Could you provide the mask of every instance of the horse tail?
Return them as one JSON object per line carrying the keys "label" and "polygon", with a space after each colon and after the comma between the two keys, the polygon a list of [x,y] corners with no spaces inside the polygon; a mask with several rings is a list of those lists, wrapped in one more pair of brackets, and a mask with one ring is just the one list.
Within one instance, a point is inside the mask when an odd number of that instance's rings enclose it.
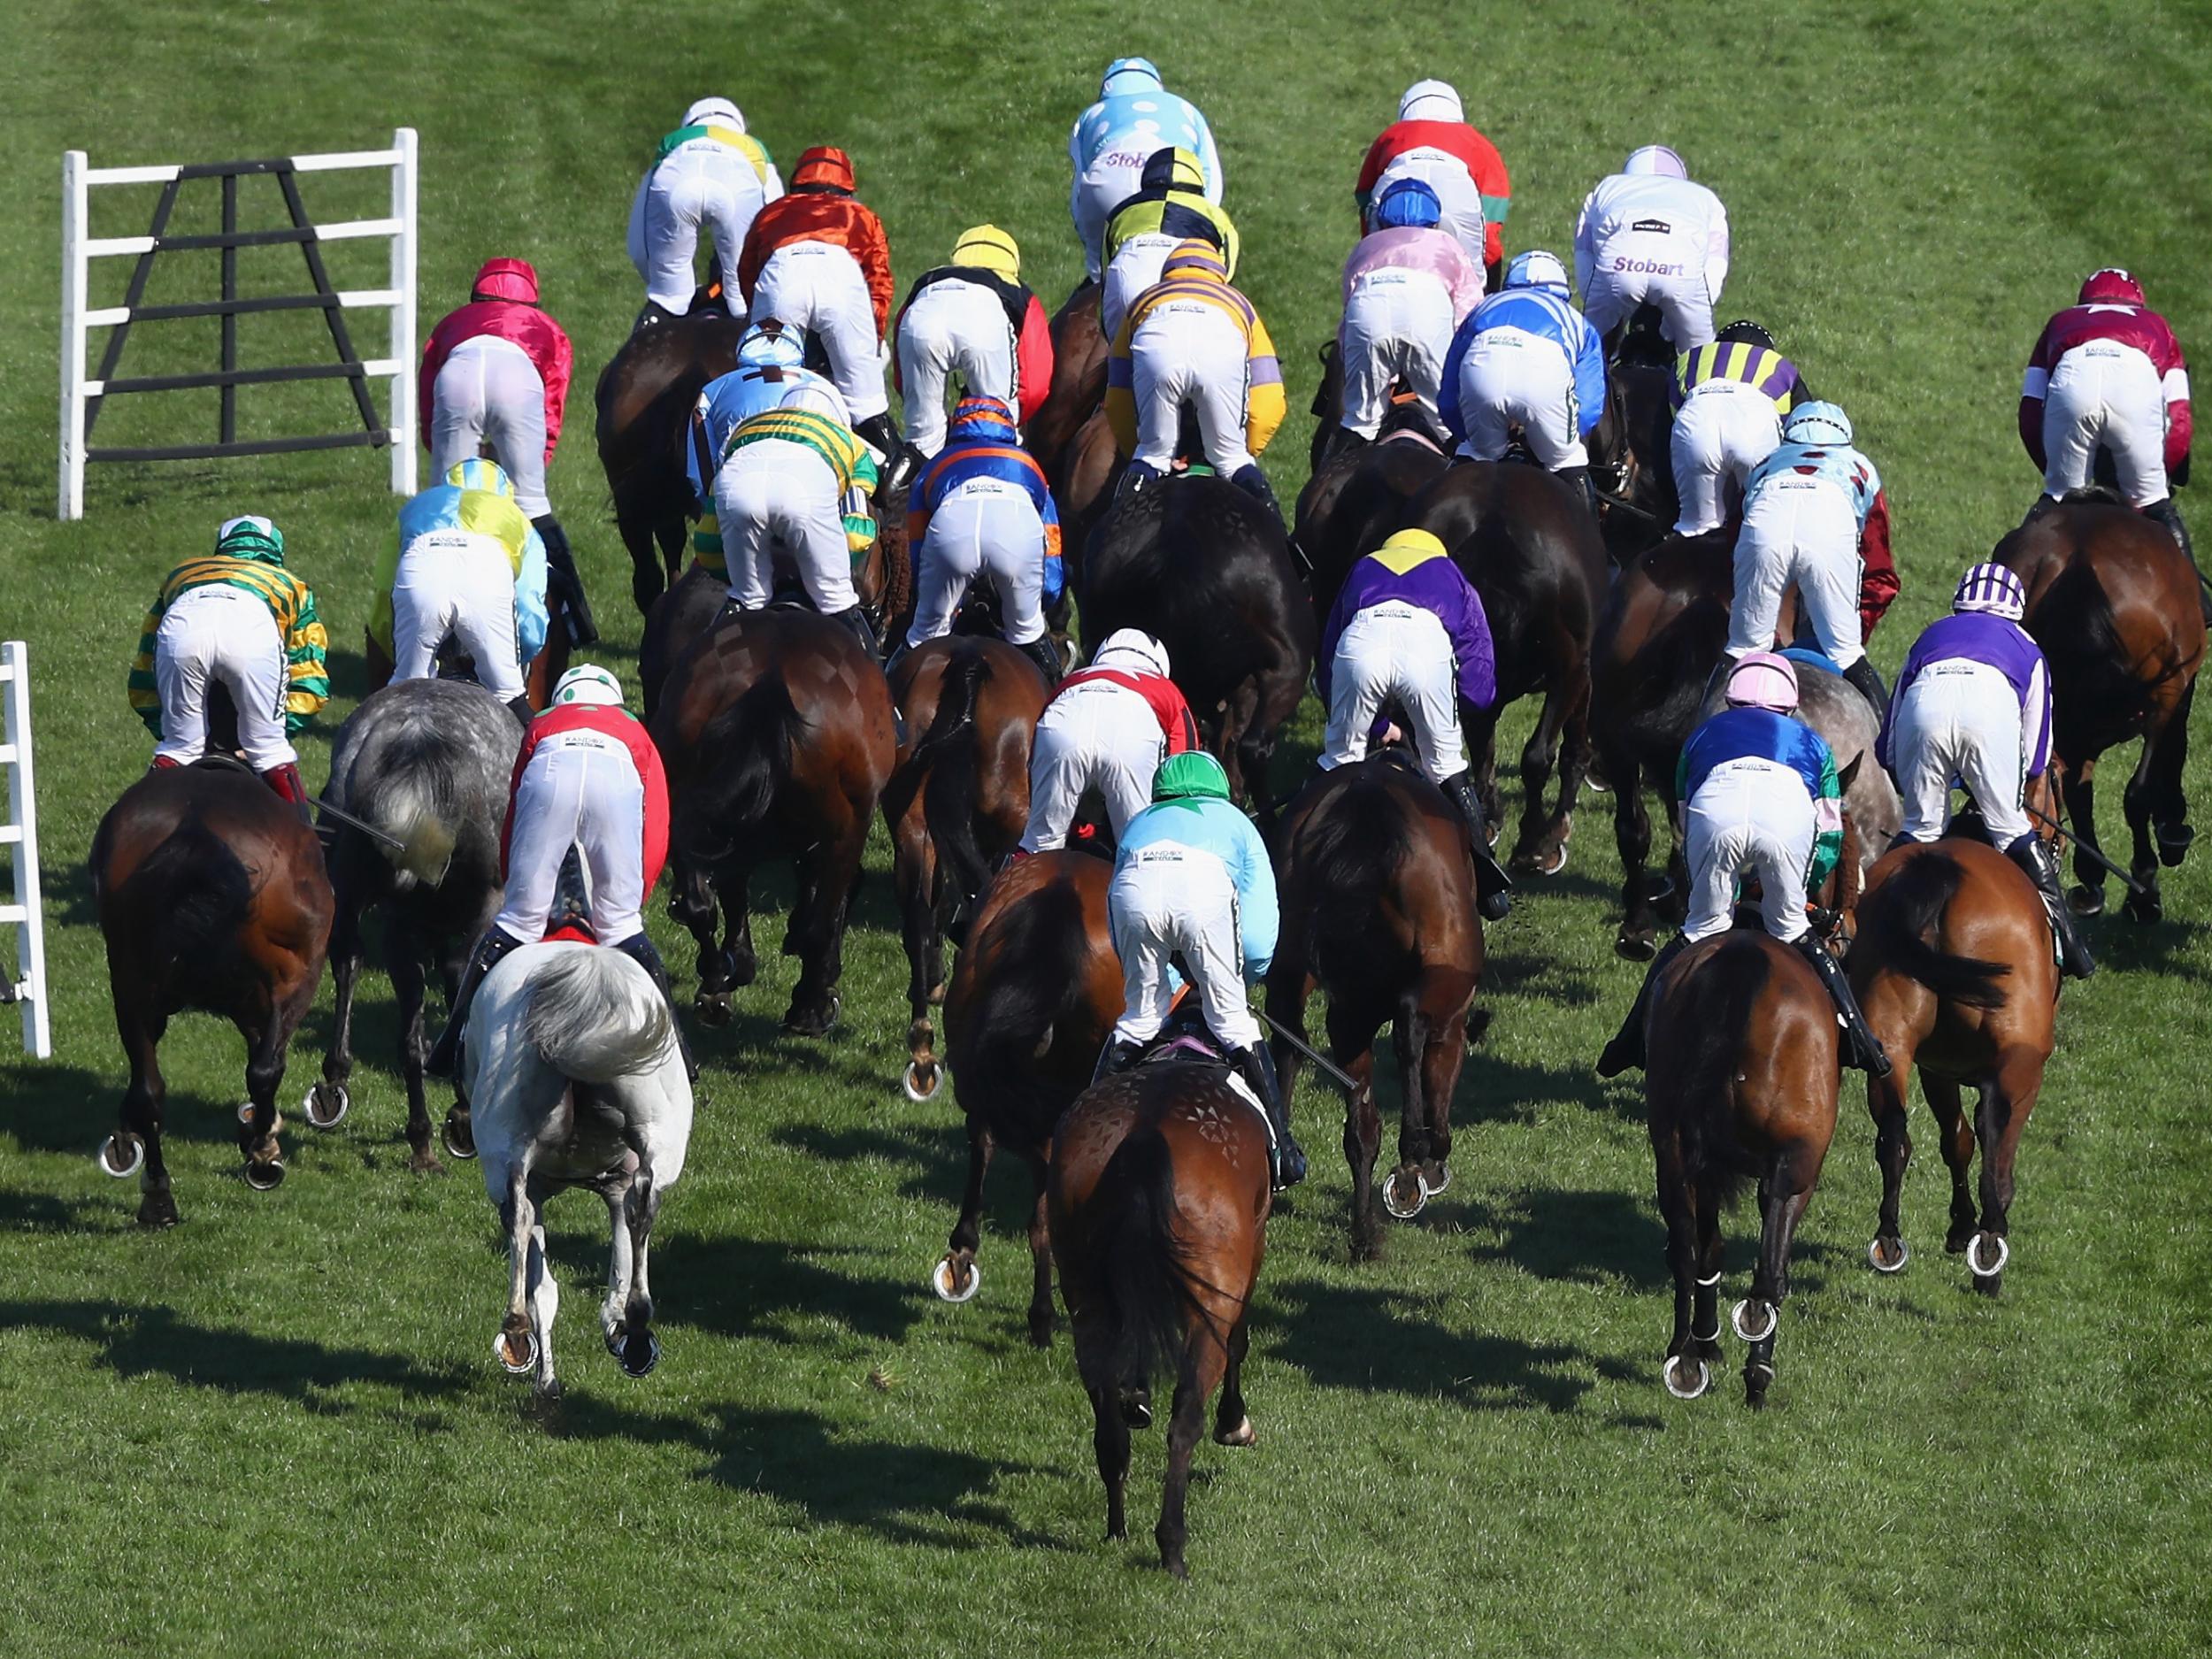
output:
{"label": "horse tail", "polygon": [[533,969],[523,1018],[523,1037],[554,1070],[574,1081],[603,1085],[655,1070],[673,1038],[672,1022],[664,999],[645,973],[611,949],[588,948],[562,952]]}
{"label": "horse tail", "polygon": [[[710,863],[726,855],[737,841],[770,814],[789,780],[796,743],[810,724],[795,703],[788,686],[780,674],[762,677],[709,724],[700,741],[703,801],[684,816],[686,853]],[[710,826],[721,842],[719,848],[697,844]]]}
{"label": "horse tail", "polygon": [[1308,902],[1316,918],[1343,919],[1354,931],[1364,931],[1373,920],[1378,894],[1404,864],[1413,850],[1409,824],[1390,792],[1372,780],[1362,779],[1339,793],[1325,810],[1317,812],[1299,841],[1300,863],[1305,871]]}
{"label": "horse tail", "polygon": [[1769,956],[1747,937],[1724,944],[1695,967],[1694,979],[1677,996],[1685,1049],[1678,1064],[1669,1067],[1686,1180],[1693,1189],[1716,1191],[1722,1204],[1732,1203],[1746,1182],[1747,1171],[1734,1151],[1737,1138],[1733,1080],[1759,997],[1769,988],[1771,964]]}
{"label": "horse tail", "polygon": [[1855,955],[1861,950],[1942,997],[1972,1008],[1994,1009],[2004,1006],[2008,997],[2001,982],[2013,972],[2009,964],[1947,953],[1932,942],[1945,912],[1963,881],[1965,872],[1956,859],[1939,854],[1915,857],[1886,879],[1859,915],[1859,931],[1852,948]]}
{"label": "horse tail", "polygon": [[[136,866],[130,879],[142,892],[158,895],[158,908],[146,944],[150,954],[164,966],[175,962],[206,959],[211,951],[221,949],[250,910],[254,891],[253,873],[222,838],[206,826],[196,813],[188,812]],[[108,896],[106,873],[113,856],[115,814],[111,813],[96,834],[89,860],[96,901],[104,903]]]}
{"label": "horse tail", "polygon": [[1115,1334],[1115,1379],[1127,1384],[1147,1380],[1174,1361],[1186,1343],[1189,1317],[1198,1310],[1197,1292],[1200,1283],[1189,1245],[1176,1228],[1177,1204],[1171,1150],[1156,1122],[1140,1121],[1111,1156],[1090,1201],[1105,1220],[1094,1236],[1101,1261],[1110,1328]]}
{"label": "horse tail", "polygon": [[932,724],[915,748],[912,763],[927,768],[924,791],[925,819],[929,832],[959,891],[970,899],[979,894],[989,880],[990,870],[975,835],[975,809],[978,789],[978,733],[974,714],[980,690],[992,671],[985,651],[972,647],[958,649],[946,666]]}

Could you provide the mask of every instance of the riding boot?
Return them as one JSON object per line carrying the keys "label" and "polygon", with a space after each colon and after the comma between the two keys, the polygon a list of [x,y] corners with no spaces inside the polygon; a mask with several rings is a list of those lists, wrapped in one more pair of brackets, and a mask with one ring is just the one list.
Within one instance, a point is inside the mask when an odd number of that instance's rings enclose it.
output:
{"label": "riding boot", "polygon": [[534,720],[536,712],[533,707],[526,693],[519,693],[507,702],[506,706],[526,728]]}
{"label": "riding boot", "polygon": [[1256,461],[1239,470],[1229,480],[1265,506],[1279,523],[1282,519],[1281,509],[1263,471]]}
{"label": "riding boot", "polygon": [[884,457],[887,465],[895,470],[902,444],[887,410],[853,423],[852,431]]}
{"label": "riding boot", "polygon": [[862,606],[856,604],[833,615],[829,618],[848,628],[863,644],[872,659],[879,657],[880,645],[873,626]]}
{"label": "riding boot", "polygon": [[1583,501],[1594,521],[1599,518],[1600,503],[1595,486],[1588,465],[1562,469],[1555,475],[1574,489]]}
{"label": "riding boot", "polygon": [[1646,1063],[1645,1014],[1657,979],[1690,942],[1684,934],[1677,933],[1663,946],[1650,964],[1621,1029],[1602,1050],[1595,1068],[1600,1078],[1612,1078],[1629,1069],[1641,1069]]}
{"label": "riding boot", "polygon": [[1878,1079],[1889,1076],[1893,1068],[1886,1051],[1866,1024],[1843,966],[1809,929],[1792,942],[1800,954],[1811,964],[1832,1000],[1845,1031],[1844,1062]]}
{"label": "riding boot", "polygon": [[734,593],[730,593],[704,632],[712,633],[734,618],[749,614],[747,608]]}
{"label": "riding boot", "polygon": [[1843,677],[1866,698],[1874,711],[1878,726],[1886,715],[1888,702],[1887,695],[1870,659],[1862,654],[1843,672]]}
{"label": "riding boot", "polygon": [[149,772],[183,769],[183,764],[173,757],[157,754],[150,759]]}
{"label": "riding boot", "polygon": [[285,763],[258,774],[280,798],[292,803],[302,822],[311,826],[313,822],[312,803],[306,790],[296,763]]}
{"label": "riding boot", "polygon": [[530,520],[544,545],[549,571],[557,573],[563,584],[567,628],[572,646],[582,649],[599,642],[600,636],[565,531],[557,517],[550,511]]}
{"label": "riding boot", "polygon": [[2212,627],[2212,588],[2208,588],[2202,571],[2196,564],[2190,535],[2171,495],[2140,510],[2143,515],[2159,523],[2169,531],[2190,561],[2196,576],[2201,614],[2208,627]]}
{"label": "riding boot", "polygon": [[646,327],[661,325],[672,319],[672,314],[657,302],[648,299],[633,322],[633,334]]}
{"label": "riding boot", "polygon": [[1271,1176],[1272,1190],[1279,1193],[1306,1179],[1307,1157],[1293,1136],[1288,1109],[1270,1051],[1262,1044],[1232,1049],[1225,1056],[1232,1067],[1260,1099],[1275,1133]]}
{"label": "riding boot", "polygon": [[457,1071],[465,1031],[473,999],[483,979],[503,957],[524,943],[495,924],[480,939],[458,986],[448,1022],[425,1063],[426,1074],[450,1080]]}
{"label": "riding boot", "polygon": [[1049,634],[1044,634],[1029,641],[1020,643],[1016,647],[1034,663],[1043,675],[1048,687],[1056,685],[1062,675],[1062,660]]}
{"label": "riding boot", "polygon": [[895,501],[919,473],[926,462],[926,457],[910,442],[901,442],[894,451],[885,470],[879,495],[885,501]]}
{"label": "riding boot", "polygon": [[1093,1087],[1104,1079],[1128,1071],[1137,1064],[1143,1052],[1142,1045],[1128,1040],[1111,1036],[1102,1049],[1092,1079]]}
{"label": "riding boot", "polygon": [[1496,859],[1488,840],[1484,815],[1471,769],[1462,771],[1445,781],[1443,790],[1465,818],[1470,831],[1473,863],[1477,877],[1478,910],[1486,921],[1498,921],[1510,912],[1512,879]]}
{"label": "riding boot", "polygon": [[644,969],[667,1003],[673,1035],[689,1081],[696,1083],[700,1069],[689,1045],[675,1005],[672,981],[663,961],[649,937],[642,930],[616,943],[614,948]]}
{"label": "riding boot", "polygon": [[2087,979],[2093,973],[2096,966],[2062,894],[2055,851],[2032,832],[2021,836],[2004,849],[2008,858],[2029,876],[2041,896],[2059,946],[2062,972],[2067,977]]}
{"label": "riding boot", "polygon": [[2022,520],[2023,526],[2033,523],[2062,504],[2059,499],[2046,493],[2039,493]]}
{"label": "riding boot", "polygon": [[1137,495],[1163,481],[1166,475],[1159,469],[1145,462],[1133,459],[1127,465],[1117,488],[1117,498]]}

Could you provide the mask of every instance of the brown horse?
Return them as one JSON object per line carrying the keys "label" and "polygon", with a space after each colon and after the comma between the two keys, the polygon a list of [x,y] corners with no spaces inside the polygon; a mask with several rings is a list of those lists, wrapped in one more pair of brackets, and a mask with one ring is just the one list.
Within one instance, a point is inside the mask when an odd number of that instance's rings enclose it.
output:
{"label": "brown horse", "polygon": [[1103,411],[1109,346],[1100,327],[1101,285],[1087,280],[1073,289],[1050,324],[1055,352],[1052,383],[1045,402],[1024,429],[1024,444],[1043,468],[1060,517],[1064,561],[1072,589],[1090,532],[1109,505],[1120,465],[1115,442]]}
{"label": "brown horse", "polygon": [[[837,1017],[843,933],[872,818],[895,758],[895,710],[880,669],[847,627],[807,611],[770,610],[732,617],[694,642],[672,669],[649,728],[666,768],[671,802],[672,912],[699,942],[699,1017],[710,1025],[727,1022],[732,990],[750,984],[758,969],[750,931],[749,890],[751,870],[764,861],[789,858],[797,886],[783,950],[801,959],[801,972],[783,1025],[799,1035],[821,1035]],[[717,948],[718,897],[727,931]]]}
{"label": "brown horse", "polygon": [[1647,1014],[1648,1122],[1675,1295],[1673,1330],[1662,1372],[1669,1392],[1685,1400],[1702,1394],[1709,1382],[1709,1363],[1720,1357],[1717,1289],[1722,1271],[1721,1210],[1747,1180],[1755,1180],[1761,1217],[1761,1244],[1749,1298],[1733,1310],[1735,1333],[1750,1346],[1744,1371],[1748,1405],[1761,1407],[1775,1374],[1773,1356],[1793,1234],[1815,1188],[1833,1133],[1838,1099],[1838,1026],[1832,1003],[1812,969],[1793,949],[1755,927],[1737,929],[1694,944],[1660,976]]}
{"label": "brown horse", "polygon": [[956,927],[990,884],[993,872],[1013,849],[1027,822],[1031,739],[1049,693],[1042,677],[1023,652],[1001,640],[949,635],[918,647],[900,660],[889,683],[909,737],[881,797],[882,810],[894,846],[894,876],[910,972],[910,1061],[902,1084],[910,1101],[933,1099],[941,1083],[929,1008],[945,997],[942,940],[949,926]]}
{"label": "brown horse", "polygon": [[1998,544],[1993,557],[2018,573],[2029,595],[2024,625],[2043,650],[2049,668],[2054,703],[2053,750],[2073,833],[2077,837],[2075,910],[2093,915],[2103,909],[2103,873],[2087,850],[2098,849],[2093,787],[2098,759],[2104,750],[2139,736],[2143,746],[2124,794],[2125,816],[2134,840],[2130,870],[2138,887],[2124,908],[2137,921],[2162,918],[2157,867],[2179,865],[2193,840],[2182,786],[2194,680],[2205,654],[2206,634],[2193,565],[2163,527],[2097,492],[2081,492],[2016,528]]}
{"label": "brown horse", "polygon": [[1591,477],[1598,494],[1600,526],[1608,556],[1617,566],[1625,566],[1671,534],[1681,511],[1671,466],[1674,353],[1660,331],[1658,312],[1647,304],[1632,317],[1608,365],[1605,408],[1589,439]]}
{"label": "brown horse", "polygon": [[291,807],[239,764],[207,761],[191,767],[151,772],[129,787],[100,822],[88,864],[108,962],[118,1028],[132,1070],[118,1128],[98,1153],[102,1170],[120,1179],[142,1171],[140,1224],[165,1227],[179,1220],[161,1144],[165,1089],[157,1051],[171,1016],[189,1008],[227,1016],[246,1041],[249,1105],[241,1109],[238,1138],[249,1185],[267,1191],[284,1179],[277,1101],[291,1037],[315,998],[332,926],[334,902],[319,842]]}
{"label": "brown horse", "polygon": [[1315,603],[1317,623],[1325,623],[1328,610],[1356,562],[1379,546],[1402,523],[1409,504],[1446,471],[1450,458],[1415,429],[1387,431],[1374,443],[1339,453],[1316,469],[1297,500],[1291,543]]}
{"label": "brown horse", "polygon": [[1094,1408],[1096,1462],[1107,1492],[1109,1539],[1126,1538],[1125,1503],[1132,1422],[1149,1422],[1148,1379],[1169,1366],[1175,1373],[1163,1509],[1155,1534],[1167,1571],[1185,1578],[1185,1499],[1207,1400],[1220,1387],[1213,1437],[1225,1446],[1256,1443],[1240,1387],[1249,1304],[1261,1270],[1271,1202],[1267,1129],[1261,1114],[1217,1061],[1165,1058],[1141,1064],[1088,1090],[1068,1110],[1055,1141],[1048,1173],[1048,1220],[1081,1379]]}
{"label": "brown horse", "polygon": [[[1449,1185],[1450,1106],[1467,1044],[1470,1011],[1485,959],[1466,822],[1443,795],[1395,750],[1332,772],[1301,795],[1280,829],[1280,936],[1267,980],[1267,1012],[1272,1025],[1303,1040],[1305,1001],[1317,982],[1328,995],[1329,1056],[1360,1085],[1348,1104],[1343,1142],[1352,1177],[1352,1252],[1356,1260],[1379,1259],[1383,1250],[1373,1181],[1381,1131],[1371,1087],[1375,1040],[1384,1024],[1393,1022],[1402,1096],[1398,1167],[1382,1181],[1383,1207],[1399,1219],[1409,1218]],[[1294,1086],[1298,1052],[1279,1036],[1273,1054],[1286,1099]]]}
{"label": "brown horse", "polygon": [[1123,1002],[1124,980],[1107,919],[1110,863],[1086,851],[1047,852],[1016,860],[989,888],[956,965],[945,1002],[949,1065],[964,1118],[971,1158],[961,1210],[945,1256],[930,1274],[933,1289],[946,1302],[964,1302],[977,1294],[983,1186],[995,1149],[1025,1159],[1033,1174],[1034,1195],[1029,1234],[1034,1275],[1027,1322],[1033,1345],[1049,1347],[1053,1320],[1050,1240],[1047,1220],[1047,1168],[1055,1127],[1069,1104],[1087,1087]]}
{"label": "brown horse", "polygon": [[[1868,1108],[1875,1121],[1884,1193],[1869,1262],[1885,1274],[1901,1271],[1909,1256],[1900,1229],[1899,1197],[1909,1156],[1908,1078],[1916,1064],[1930,1109],[1937,1120],[1954,1189],[1946,1250],[1965,1254],[1977,1289],[1995,1296],[2008,1255],[2007,1231],[2018,1141],[2037,1100],[2052,1048],[2059,982],[2048,921],[2040,897],[2023,872],[1984,841],[1956,835],[1893,850],[1874,865],[1858,910],[1848,967],[1862,1008],[1895,1067],[1889,1079],[1869,1079]],[[1968,1182],[1978,1134],[1982,1147],[1978,1213]],[[1963,1087],[1975,1088],[1978,1104],[1970,1117],[1962,1108]]]}

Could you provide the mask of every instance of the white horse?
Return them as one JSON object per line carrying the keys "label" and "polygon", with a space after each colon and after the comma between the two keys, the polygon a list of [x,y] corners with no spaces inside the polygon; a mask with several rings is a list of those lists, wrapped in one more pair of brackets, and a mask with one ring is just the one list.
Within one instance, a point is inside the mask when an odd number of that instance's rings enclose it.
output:
{"label": "white horse", "polygon": [[550,942],[518,949],[485,979],[472,1010],[465,1048],[474,1137],[487,1187],[511,1243],[511,1302],[493,1348],[511,1374],[532,1373],[540,1396],[558,1396],[550,1340],[559,1296],[546,1259],[541,1208],[553,1190],[588,1187],[608,1203],[612,1233],[609,1292],[600,1318],[607,1347],[631,1376],[647,1375],[658,1359],[647,1272],[648,1240],[663,1194],[681,1173],[693,1117],[693,1096],[665,1002],[641,966],[614,949],[576,942]]}

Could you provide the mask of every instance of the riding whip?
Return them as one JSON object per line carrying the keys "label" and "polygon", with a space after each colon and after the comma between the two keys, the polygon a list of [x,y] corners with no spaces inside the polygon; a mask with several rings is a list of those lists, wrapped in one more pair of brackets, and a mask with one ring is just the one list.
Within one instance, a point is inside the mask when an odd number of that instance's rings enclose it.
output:
{"label": "riding whip", "polygon": [[455,840],[450,829],[426,815],[419,816],[403,840],[324,800],[319,803],[321,812],[358,831],[397,855],[398,866],[429,886],[435,887],[442,882],[451,862]]}
{"label": "riding whip", "polygon": [[[2113,875],[2124,885],[2129,891],[2139,897],[2144,896],[2144,890],[2130,873],[2095,847],[2078,838],[2070,838],[2073,848]],[[2030,805],[2025,807],[2026,814],[2055,834],[2065,834],[2063,827]]]}
{"label": "riding whip", "polygon": [[1361,1087],[1351,1076],[1328,1060],[1306,1042],[1274,1021],[1261,1010],[1255,1009],[1251,1011],[1275,1035],[1279,1036],[1327,1075],[1348,1094],[1356,1094]]}

